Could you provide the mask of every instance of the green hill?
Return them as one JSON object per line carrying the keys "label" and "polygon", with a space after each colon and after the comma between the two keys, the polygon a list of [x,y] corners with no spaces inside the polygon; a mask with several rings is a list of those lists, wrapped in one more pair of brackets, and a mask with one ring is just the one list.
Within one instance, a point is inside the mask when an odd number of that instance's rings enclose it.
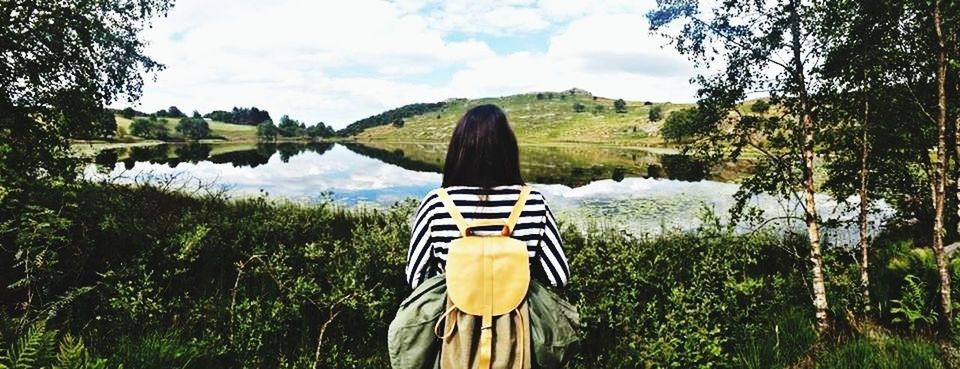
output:
{"label": "green hill", "polygon": [[[257,127],[252,125],[247,125],[227,123],[216,121],[208,121],[211,137],[217,137],[227,141],[256,141]],[[128,119],[118,115],[116,117],[117,126],[129,133],[132,119]],[[157,118],[166,121],[166,125],[170,132],[176,132],[175,128],[180,119],[178,118]],[[145,117],[134,117],[137,118],[147,118]]]}
{"label": "green hill", "polygon": [[[456,122],[467,109],[480,104],[496,104],[508,114],[509,121],[521,142],[557,142],[600,143],[610,145],[652,145],[661,143],[658,132],[663,119],[652,123],[647,116],[653,107],[660,107],[663,117],[675,110],[692,106],[691,104],[657,103],[637,101],[626,101],[626,112],[616,112],[614,108],[615,99],[594,96],[583,90],[574,89],[562,92],[544,92],[478,99],[452,99],[437,110],[416,115],[403,119],[402,124],[386,124],[368,128],[352,136],[361,141],[418,142],[447,142]],[[583,105],[583,111],[577,112],[574,108],[575,102]]]}

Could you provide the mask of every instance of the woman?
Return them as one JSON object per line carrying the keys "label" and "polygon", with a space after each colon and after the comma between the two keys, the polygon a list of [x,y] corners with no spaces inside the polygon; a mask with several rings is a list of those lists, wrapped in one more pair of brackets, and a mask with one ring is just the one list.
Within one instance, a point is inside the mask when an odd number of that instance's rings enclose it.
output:
{"label": "woman", "polygon": [[[524,183],[519,170],[519,151],[516,139],[502,110],[493,105],[480,105],[469,110],[457,123],[448,148],[443,174],[442,186],[449,194],[457,208],[468,221],[476,219],[503,219],[508,217]],[[527,242],[532,277],[553,287],[565,285],[569,277],[569,267],[562,249],[562,242],[555,219],[542,195],[537,191],[531,191],[511,237]],[[443,273],[449,244],[461,235],[434,189],[425,197],[416,213],[407,258],[406,276],[409,284],[414,288],[428,278]],[[472,229],[476,235],[499,234],[503,227],[494,225]]]}

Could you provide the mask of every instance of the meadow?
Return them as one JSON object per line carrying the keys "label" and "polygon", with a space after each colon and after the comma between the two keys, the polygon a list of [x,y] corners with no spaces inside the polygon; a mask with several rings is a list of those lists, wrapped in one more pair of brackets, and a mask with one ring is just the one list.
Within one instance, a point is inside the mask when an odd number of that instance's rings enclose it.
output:
{"label": "meadow", "polygon": [[[428,142],[447,142],[453,126],[468,108],[481,104],[495,104],[506,112],[519,141],[523,143],[583,143],[622,146],[663,146],[658,132],[663,120],[650,121],[650,109],[659,108],[663,118],[670,112],[693,105],[658,102],[625,101],[626,111],[616,112],[614,105],[616,98],[598,97],[580,89],[572,89],[567,91],[531,93],[476,99],[450,99],[444,107],[438,111],[418,115],[405,119],[402,127],[391,124],[370,128],[354,136],[361,141]],[[582,104],[584,110],[579,112],[574,110],[574,104]]]}

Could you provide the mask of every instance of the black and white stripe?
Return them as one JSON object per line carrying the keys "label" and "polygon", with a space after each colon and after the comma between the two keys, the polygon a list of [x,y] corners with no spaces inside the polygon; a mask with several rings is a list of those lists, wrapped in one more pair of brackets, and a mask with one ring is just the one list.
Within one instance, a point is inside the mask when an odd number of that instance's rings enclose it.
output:
{"label": "black and white stripe", "polygon": [[[443,272],[449,243],[461,235],[435,190],[426,195],[415,215],[407,258],[406,274],[408,283],[414,287],[426,279]],[[513,233],[513,237],[526,242],[530,259],[532,277],[554,286],[563,286],[569,278],[569,267],[562,249],[562,241],[554,217],[540,192],[531,190]],[[457,186],[445,188],[467,222],[477,219],[507,219],[518,198],[521,185],[494,187],[490,189]],[[487,226],[472,229],[477,235],[499,234],[501,226]],[[485,199],[481,199],[481,194],[486,194]]]}

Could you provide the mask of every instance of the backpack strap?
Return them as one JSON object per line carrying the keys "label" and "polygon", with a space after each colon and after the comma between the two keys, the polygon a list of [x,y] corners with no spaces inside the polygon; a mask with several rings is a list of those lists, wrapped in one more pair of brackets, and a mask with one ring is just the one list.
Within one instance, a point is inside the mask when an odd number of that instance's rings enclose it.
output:
{"label": "backpack strap", "polygon": [[508,219],[507,220],[506,227],[509,227],[505,231],[507,236],[511,235],[521,215],[526,203],[527,198],[532,189],[528,186],[524,185],[521,189],[519,194],[518,199],[514,206]]}
{"label": "backpack strap", "polygon": [[446,209],[463,237],[467,236],[469,227],[467,223],[451,198],[444,188],[438,188],[437,194]]}
{"label": "backpack strap", "polygon": [[467,222],[460,212],[451,198],[444,188],[438,188],[437,194],[446,209],[463,237],[468,236],[470,228],[482,226],[499,225],[504,225],[503,236],[510,236],[515,228],[525,205],[531,189],[529,186],[524,185],[521,189],[517,201],[514,205],[509,216],[506,220],[502,219],[479,219],[471,222]]}

